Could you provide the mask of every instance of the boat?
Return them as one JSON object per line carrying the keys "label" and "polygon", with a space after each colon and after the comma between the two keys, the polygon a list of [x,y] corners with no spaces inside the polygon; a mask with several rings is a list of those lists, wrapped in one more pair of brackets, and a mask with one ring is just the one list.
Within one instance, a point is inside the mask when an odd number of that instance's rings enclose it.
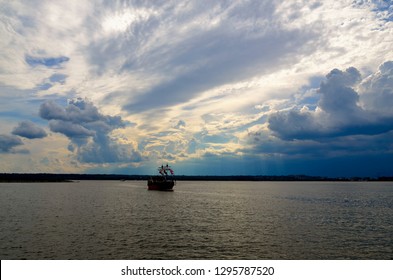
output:
{"label": "boat", "polygon": [[[148,190],[169,191],[173,191],[173,187],[175,186],[176,182],[174,178],[174,172],[172,168],[167,164],[166,166],[162,165],[158,168],[158,172],[161,174],[157,176],[153,176],[147,181]],[[168,174],[168,170],[169,172],[171,174]]]}

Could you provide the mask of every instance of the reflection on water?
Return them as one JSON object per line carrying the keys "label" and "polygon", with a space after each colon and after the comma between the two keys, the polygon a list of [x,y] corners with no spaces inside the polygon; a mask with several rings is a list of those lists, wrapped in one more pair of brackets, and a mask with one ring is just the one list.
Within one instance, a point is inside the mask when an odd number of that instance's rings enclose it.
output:
{"label": "reflection on water", "polygon": [[393,253],[393,183],[367,182],[178,182],[174,192],[146,191],[146,182],[84,181],[75,183],[0,183],[0,259],[223,259],[392,259]]}

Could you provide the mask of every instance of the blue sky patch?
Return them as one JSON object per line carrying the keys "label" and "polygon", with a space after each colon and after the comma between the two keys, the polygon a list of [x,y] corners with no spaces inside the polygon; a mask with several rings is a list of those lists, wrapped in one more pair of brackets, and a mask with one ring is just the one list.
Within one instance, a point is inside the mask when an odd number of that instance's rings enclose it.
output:
{"label": "blue sky patch", "polygon": [[375,12],[383,12],[385,13],[383,17],[384,20],[389,21],[393,21],[393,2],[390,0],[374,0],[373,3],[374,3],[376,7]]}
{"label": "blue sky patch", "polygon": [[63,84],[65,83],[67,77],[68,77],[67,75],[58,73],[59,74],[54,74],[49,78],[50,82],[54,83],[58,83]]}
{"label": "blue sky patch", "polygon": [[41,65],[48,67],[57,67],[61,65],[61,64],[70,60],[71,59],[65,56],[53,57],[36,57],[28,55],[26,55],[25,58],[26,63],[27,63],[31,66],[35,67]]}

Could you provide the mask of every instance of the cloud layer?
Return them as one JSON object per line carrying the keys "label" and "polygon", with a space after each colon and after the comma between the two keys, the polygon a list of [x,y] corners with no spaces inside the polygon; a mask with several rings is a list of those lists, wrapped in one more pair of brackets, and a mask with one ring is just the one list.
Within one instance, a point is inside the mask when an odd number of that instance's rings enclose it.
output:
{"label": "cloud layer", "polygon": [[[392,149],[388,139],[391,135],[393,98],[392,61],[391,43],[393,39],[392,5],[385,1],[307,0],[291,1],[261,1],[253,0],[229,2],[189,1],[108,1],[104,0],[84,1],[71,0],[67,1],[0,1],[0,49],[0,124],[2,128],[1,152],[14,166],[25,165],[24,170],[28,169],[27,158],[34,162],[36,170],[44,169],[52,162],[71,172],[108,172],[122,172],[132,165],[146,171],[163,161],[169,161],[204,171],[236,172],[223,163],[243,162],[245,171],[262,172],[255,164],[288,166],[292,160],[328,157],[336,160],[368,154],[387,159]],[[0,164],[3,170],[19,169]],[[22,148],[30,153],[20,154]],[[307,165],[303,160],[300,166]]]}

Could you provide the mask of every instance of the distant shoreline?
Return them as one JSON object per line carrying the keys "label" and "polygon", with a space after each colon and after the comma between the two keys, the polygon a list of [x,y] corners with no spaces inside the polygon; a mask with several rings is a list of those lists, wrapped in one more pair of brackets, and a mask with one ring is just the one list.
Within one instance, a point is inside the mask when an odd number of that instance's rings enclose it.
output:
{"label": "distant shoreline", "polygon": [[[247,175],[219,176],[210,175],[208,176],[199,175],[179,175],[174,178],[179,181],[393,181],[393,177],[388,177],[384,176],[372,178],[370,177],[335,177],[337,178],[316,176],[298,175],[270,176],[260,175],[255,176]],[[152,175],[131,175],[109,174],[64,174],[42,173],[0,173],[0,183],[11,182],[69,182],[83,180],[124,180],[148,180]]]}

